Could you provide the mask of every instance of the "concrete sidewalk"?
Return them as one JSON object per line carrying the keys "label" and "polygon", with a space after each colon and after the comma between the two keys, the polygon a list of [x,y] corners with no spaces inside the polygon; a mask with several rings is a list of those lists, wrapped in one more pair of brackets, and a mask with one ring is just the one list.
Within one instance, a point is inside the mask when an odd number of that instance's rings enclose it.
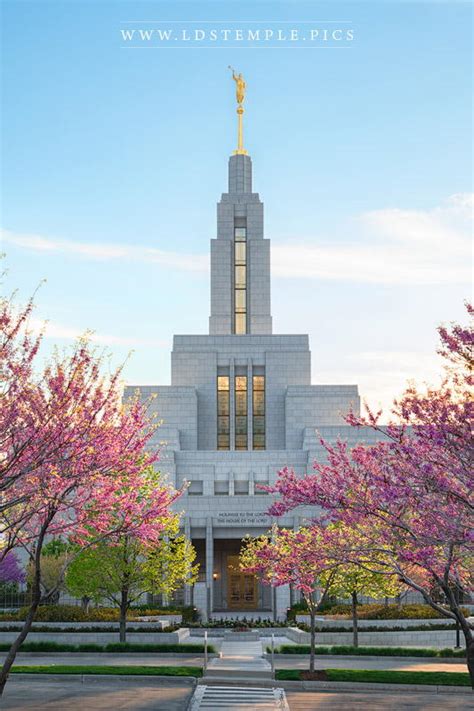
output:
{"label": "concrete sidewalk", "polygon": [[[179,655],[167,657],[140,653],[133,654],[113,653],[109,654],[81,653],[43,653],[39,654],[31,653],[21,654],[17,656],[16,665],[56,665],[151,666],[203,666],[203,656]],[[333,656],[316,656],[316,668],[399,670],[400,671],[425,671],[466,672],[467,668],[464,660],[444,662],[435,659],[425,658],[381,657],[377,658],[371,657],[348,658],[334,654]],[[275,668],[302,669],[308,668],[309,662],[309,657],[296,657],[292,655],[279,655],[275,660]]]}
{"label": "concrete sidewalk", "polygon": [[10,677],[1,702],[1,709],[8,711],[186,711],[195,686],[195,679],[154,679],[139,677],[135,679],[115,677],[90,678],[64,681],[61,677],[48,676],[42,677],[31,677],[27,680]]}

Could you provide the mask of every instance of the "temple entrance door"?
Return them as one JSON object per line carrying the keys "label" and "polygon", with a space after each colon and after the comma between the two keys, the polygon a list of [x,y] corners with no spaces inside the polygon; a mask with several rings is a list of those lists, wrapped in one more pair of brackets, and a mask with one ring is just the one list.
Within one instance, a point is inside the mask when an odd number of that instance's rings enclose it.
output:
{"label": "temple entrance door", "polygon": [[257,580],[255,575],[241,572],[239,568],[239,556],[227,556],[227,578],[228,582],[227,589],[227,601],[228,609],[240,610],[251,609],[255,610],[257,606]]}

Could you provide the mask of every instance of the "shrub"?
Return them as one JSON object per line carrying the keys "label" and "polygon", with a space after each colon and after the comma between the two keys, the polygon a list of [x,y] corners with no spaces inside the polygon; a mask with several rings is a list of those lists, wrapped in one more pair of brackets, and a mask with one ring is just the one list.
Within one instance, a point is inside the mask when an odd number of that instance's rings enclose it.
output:
{"label": "shrub", "polygon": [[[382,604],[362,604],[357,607],[359,619],[375,620],[380,619],[439,619],[440,615],[432,608],[425,604],[412,604],[400,605],[392,604],[388,605]],[[324,606],[324,614],[344,616],[350,618],[351,614],[351,605],[343,603]],[[304,603],[298,603],[298,606],[292,606],[291,610],[298,614],[306,614],[308,611]],[[463,613],[468,617],[469,611],[463,607]]]}
{"label": "shrub", "polygon": [[[119,633],[119,628],[118,624],[105,626],[97,626],[91,625],[86,627],[72,626],[52,627],[46,623],[41,625],[35,624],[31,631],[37,633],[61,634],[68,633]],[[141,627],[134,627],[132,622],[127,627],[127,633],[154,634],[169,633],[177,630],[181,627],[177,624],[169,625],[164,628],[151,626]],[[17,632],[21,631],[22,627],[18,625],[9,625],[7,626],[0,626],[0,632]]]}
{"label": "shrub", "polygon": [[[138,653],[200,653],[204,652],[204,644],[146,644],[124,643],[115,643],[104,645],[89,643],[76,645],[63,643],[59,643],[52,641],[43,641],[39,642],[26,642],[21,645],[20,652],[77,652]],[[0,646],[0,652],[8,651],[11,645],[3,642]],[[216,651],[214,645],[208,644],[208,652],[213,653]]]}
{"label": "shrub", "polygon": [[[399,625],[381,626],[377,625],[368,627],[359,627],[359,632],[403,632],[426,631],[446,631],[455,630],[455,623],[449,624],[431,624],[427,622],[407,627],[403,627]],[[352,633],[352,627],[335,626],[325,626],[323,622],[315,625],[317,632],[328,633]],[[303,623],[297,623],[297,627],[303,631],[310,632],[310,625]]]}
{"label": "shrub", "polygon": [[182,608],[181,613],[182,611],[182,624],[195,623],[199,622],[200,618],[200,613],[196,607],[189,605],[191,606],[186,606]]}
{"label": "shrub", "polygon": [[[466,654],[465,650],[453,650],[452,648],[442,649],[420,648],[392,647],[355,647],[347,645],[340,645],[338,646],[319,646],[315,648],[315,654],[320,655],[367,656],[385,656],[408,657],[456,657],[463,658]],[[310,654],[310,645],[282,645],[274,650],[280,654]],[[267,653],[271,653],[271,648],[267,646]]]}
{"label": "shrub", "polygon": [[[118,608],[105,607],[93,608],[86,612],[80,605],[70,605],[55,604],[53,605],[40,605],[35,616],[35,621],[48,622],[111,622],[119,620],[119,612]],[[0,621],[15,621],[24,620],[30,608],[22,607],[17,612],[0,614]],[[161,610],[144,608],[139,611],[135,610],[130,610],[127,617],[131,620],[135,620],[141,616],[156,616],[161,614]]]}

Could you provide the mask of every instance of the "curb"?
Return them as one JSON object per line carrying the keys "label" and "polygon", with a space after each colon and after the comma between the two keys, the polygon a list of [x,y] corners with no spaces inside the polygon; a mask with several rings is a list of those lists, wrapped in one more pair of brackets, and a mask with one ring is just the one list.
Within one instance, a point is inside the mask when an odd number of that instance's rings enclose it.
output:
{"label": "curb", "polygon": [[422,685],[352,682],[310,681],[293,681],[258,679],[250,680],[243,678],[226,679],[225,682],[215,677],[204,677],[197,679],[198,685],[219,686],[258,686],[266,688],[282,688],[286,690],[315,691],[347,691],[353,692],[406,691],[417,693],[448,694],[452,693],[470,695],[474,693],[470,687],[439,685]]}
{"label": "curb", "polygon": [[117,684],[134,682],[138,684],[145,682],[150,685],[155,685],[160,687],[168,681],[174,684],[178,681],[191,686],[196,686],[198,679],[190,676],[162,676],[154,675],[150,676],[142,675],[137,675],[77,674],[65,674],[43,673],[27,674],[29,673],[14,673],[9,675],[8,679],[8,683],[16,680],[21,683],[26,682],[32,683],[35,680],[45,679],[50,682],[56,681],[59,683],[66,682],[95,683],[106,679],[108,683],[113,680]]}

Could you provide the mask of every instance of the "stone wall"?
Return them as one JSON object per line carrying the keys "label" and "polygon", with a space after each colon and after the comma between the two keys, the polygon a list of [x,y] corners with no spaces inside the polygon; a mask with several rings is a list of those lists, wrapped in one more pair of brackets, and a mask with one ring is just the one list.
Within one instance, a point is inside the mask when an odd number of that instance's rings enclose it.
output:
{"label": "stone wall", "polygon": [[[401,632],[373,632],[359,631],[359,646],[390,647],[432,647],[437,648],[454,647],[456,642],[456,635],[455,630],[437,631],[407,631]],[[328,633],[316,632],[316,645],[353,645],[352,633]],[[290,628],[286,630],[286,637],[298,644],[310,644],[310,634],[295,628]],[[461,634],[461,644],[463,644],[463,638]]]}

